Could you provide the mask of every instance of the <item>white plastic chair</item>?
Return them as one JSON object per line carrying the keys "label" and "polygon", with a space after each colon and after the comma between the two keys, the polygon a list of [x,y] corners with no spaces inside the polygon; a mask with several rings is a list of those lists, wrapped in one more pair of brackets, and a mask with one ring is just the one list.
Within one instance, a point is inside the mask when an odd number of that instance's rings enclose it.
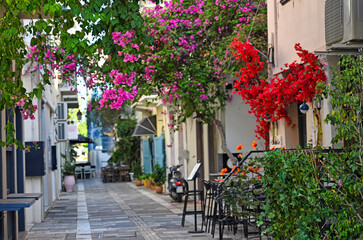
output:
{"label": "white plastic chair", "polygon": [[85,179],[88,173],[90,179],[92,176],[92,171],[91,166],[87,165],[85,166],[84,167],[84,177]]}
{"label": "white plastic chair", "polygon": [[77,180],[78,176],[79,174],[80,176],[80,178],[83,179],[83,175],[82,168],[80,167],[75,167],[75,176]]}

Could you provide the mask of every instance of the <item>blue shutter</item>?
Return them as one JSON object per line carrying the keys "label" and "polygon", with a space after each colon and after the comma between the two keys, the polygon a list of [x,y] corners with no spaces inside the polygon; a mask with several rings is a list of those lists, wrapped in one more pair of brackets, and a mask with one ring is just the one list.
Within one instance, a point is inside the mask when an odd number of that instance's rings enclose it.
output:
{"label": "blue shutter", "polygon": [[165,171],[165,143],[164,136],[162,133],[162,135],[158,137],[154,137],[154,146],[155,162],[157,162]]}
{"label": "blue shutter", "polygon": [[143,152],[144,168],[144,173],[152,173],[152,157],[150,143],[149,139],[142,139]]}

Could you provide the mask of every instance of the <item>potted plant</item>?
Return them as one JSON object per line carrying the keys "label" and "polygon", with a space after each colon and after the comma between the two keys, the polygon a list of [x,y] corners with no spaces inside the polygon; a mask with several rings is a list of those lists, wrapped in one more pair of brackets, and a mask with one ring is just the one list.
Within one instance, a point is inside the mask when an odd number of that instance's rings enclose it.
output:
{"label": "potted plant", "polygon": [[146,186],[145,184],[146,188],[151,188],[151,184],[152,174],[145,174],[147,175],[146,178]]}
{"label": "potted plant", "polygon": [[156,187],[155,186],[156,193],[162,193],[163,189],[163,186],[165,182],[166,178],[164,169],[157,163],[155,163],[153,167],[153,175]]}
{"label": "potted plant", "polygon": [[142,184],[142,170],[140,165],[137,161],[136,164],[135,163],[133,171],[134,175],[133,176],[136,181],[136,186],[141,186]]}
{"label": "potted plant", "polygon": [[64,185],[67,192],[73,192],[73,188],[75,184],[75,179],[74,175],[75,171],[75,164],[70,161],[66,160],[62,168],[62,172],[64,179]]}
{"label": "potted plant", "polygon": [[156,185],[155,182],[154,177],[154,173],[153,173],[150,178],[151,185],[150,189],[151,187],[151,190],[155,190]]}
{"label": "potted plant", "polygon": [[142,183],[145,187],[146,185],[147,174],[143,173],[145,174],[142,174],[140,178],[141,178],[142,182]]}

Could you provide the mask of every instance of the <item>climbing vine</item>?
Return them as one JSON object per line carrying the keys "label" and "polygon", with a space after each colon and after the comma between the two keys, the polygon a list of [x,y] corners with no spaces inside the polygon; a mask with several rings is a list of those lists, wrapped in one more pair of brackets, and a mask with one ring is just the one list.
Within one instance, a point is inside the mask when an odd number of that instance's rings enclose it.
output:
{"label": "climbing vine", "polygon": [[316,94],[321,93],[321,84],[325,83],[326,77],[321,64],[316,56],[304,49],[298,44],[295,45],[295,49],[302,62],[299,63],[295,61],[290,64],[285,64],[286,69],[282,69],[287,76],[285,77],[276,76],[270,80],[261,78],[260,73],[263,69],[265,62],[260,59],[259,52],[249,41],[243,42],[239,39],[235,39],[230,47],[235,50],[233,54],[237,60],[244,64],[236,74],[240,78],[235,82],[234,89],[234,93],[238,93],[246,103],[250,105],[250,112],[255,115],[257,123],[256,137],[265,139],[267,146],[269,138],[269,121],[276,121],[280,119],[285,119],[288,125],[292,124],[291,120],[287,114],[287,108],[291,103],[299,101],[304,102],[311,102]]}

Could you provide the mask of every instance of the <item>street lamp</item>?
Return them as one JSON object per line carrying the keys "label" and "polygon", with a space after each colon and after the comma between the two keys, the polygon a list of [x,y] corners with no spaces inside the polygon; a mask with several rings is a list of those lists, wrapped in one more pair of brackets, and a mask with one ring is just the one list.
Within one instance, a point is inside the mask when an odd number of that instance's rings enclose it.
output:
{"label": "street lamp", "polygon": [[320,111],[322,107],[322,101],[320,97],[316,97],[314,100],[315,105],[318,110]]}
{"label": "street lamp", "polygon": [[78,110],[77,115],[78,122],[79,120],[80,122],[82,118],[82,114],[80,110]]}

